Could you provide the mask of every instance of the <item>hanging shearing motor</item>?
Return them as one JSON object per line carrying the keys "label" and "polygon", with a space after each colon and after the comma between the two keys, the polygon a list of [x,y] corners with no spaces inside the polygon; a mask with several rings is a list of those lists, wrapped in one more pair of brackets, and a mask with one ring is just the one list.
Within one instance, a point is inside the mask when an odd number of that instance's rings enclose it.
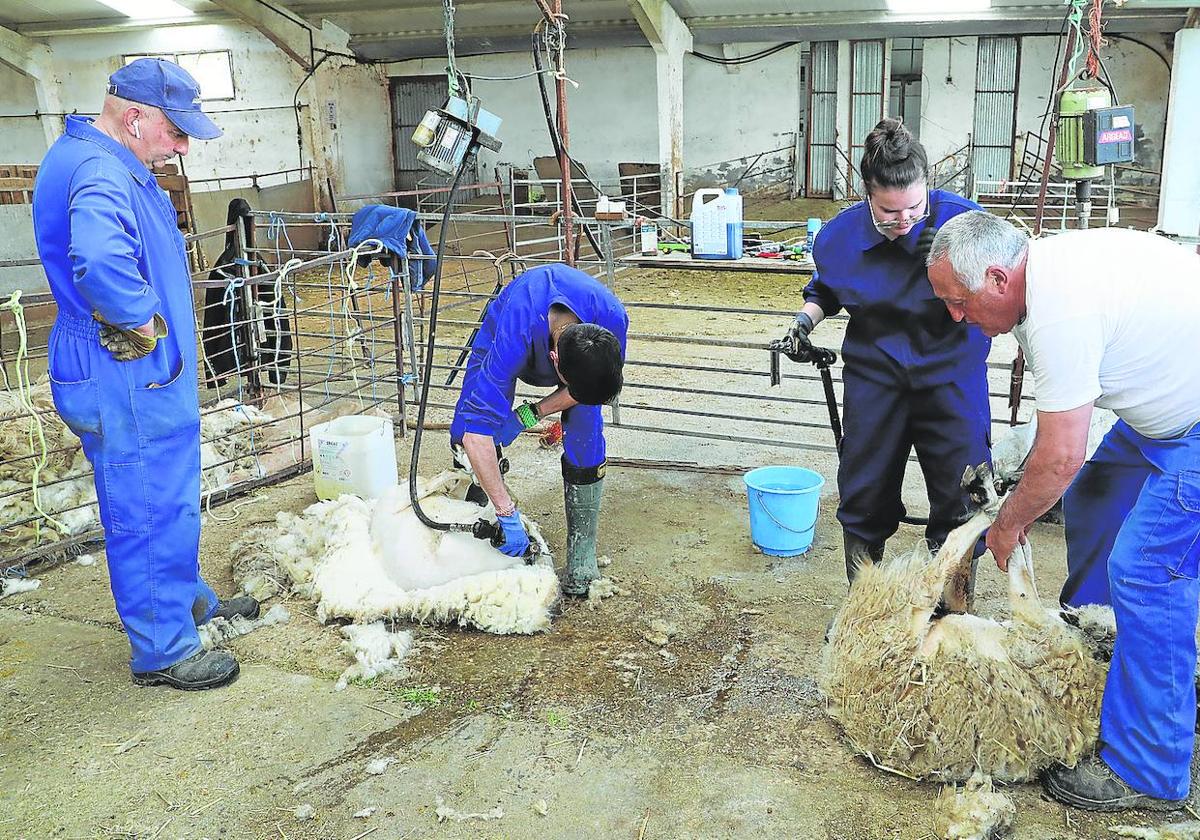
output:
{"label": "hanging shearing motor", "polygon": [[499,151],[502,143],[496,138],[501,122],[500,118],[482,108],[478,99],[472,96],[469,100],[452,94],[442,108],[428,110],[412,135],[412,142],[420,148],[417,157],[419,162],[434,171],[452,178],[468,154],[479,145],[493,151]]}
{"label": "hanging shearing motor", "polygon": [[1101,85],[1089,84],[1064,90],[1059,100],[1057,137],[1054,151],[1065,179],[1075,182],[1077,216],[1080,228],[1087,228],[1092,206],[1090,191],[1092,180],[1103,176],[1105,165],[1132,162],[1134,158],[1134,108],[1130,106],[1113,106],[1110,91]]}

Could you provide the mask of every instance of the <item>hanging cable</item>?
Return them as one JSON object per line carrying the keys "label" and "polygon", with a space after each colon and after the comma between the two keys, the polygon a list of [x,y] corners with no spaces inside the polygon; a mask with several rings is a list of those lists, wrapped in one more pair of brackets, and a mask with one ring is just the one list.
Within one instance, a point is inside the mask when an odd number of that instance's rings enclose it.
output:
{"label": "hanging cable", "polygon": [[444,523],[433,520],[421,508],[418,496],[417,477],[420,450],[432,373],[441,282],[444,271],[444,258],[446,238],[455,195],[463,175],[475,156],[469,152],[463,159],[457,171],[448,194],[442,217],[431,289],[427,342],[415,430],[409,468],[409,491],[411,506],[420,521],[429,528],[441,531],[470,531],[473,526],[456,523]]}
{"label": "hanging cable", "polygon": [[733,66],[751,63],[769,57],[789,48],[803,43],[799,41],[788,41],[749,55],[732,58],[711,55],[692,50],[692,55],[708,62],[726,66]]}

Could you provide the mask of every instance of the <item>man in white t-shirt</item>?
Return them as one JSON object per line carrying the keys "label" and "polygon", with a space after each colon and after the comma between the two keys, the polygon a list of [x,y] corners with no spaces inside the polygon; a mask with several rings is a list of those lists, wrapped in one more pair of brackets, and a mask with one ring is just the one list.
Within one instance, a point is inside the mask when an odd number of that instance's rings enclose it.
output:
{"label": "man in white t-shirt", "polygon": [[[1069,573],[1060,599],[1064,605],[1112,604],[1119,632],[1104,694],[1098,755],[1072,768],[1053,768],[1042,780],[1048,792],[1062,802],[1089,810],[1178,809],[1188,794],[1196,712],[1196,632],[1200,594],[1200,283],[1200,255],[1155,234],[1117,229],[1075,231],[1034,240],[996,216],[976,211],[957,216],[941,227],[928,256],[930,281],[954,318],[978,324],[990,336],[1011,331],[1024,351],[1035,376],[1038,429],[1023,478],[1005,502],[986,538],[1001,570],[1033,521],[1063,496]],[[1120,419],[1085,465],[1088,425],[1094,406],[1112,409]]]}

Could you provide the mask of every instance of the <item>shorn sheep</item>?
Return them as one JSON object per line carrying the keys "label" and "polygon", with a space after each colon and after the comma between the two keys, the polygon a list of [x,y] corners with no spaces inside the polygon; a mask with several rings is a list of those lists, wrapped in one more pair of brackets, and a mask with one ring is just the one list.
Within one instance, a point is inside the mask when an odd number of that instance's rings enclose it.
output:
{"label": "shorn sheep", "polygon": [[951,534],[934,558],[923,546],[903,556],[861,569],[833,623],[823,657],[821,683],[831,716],[839,723],[852,747],[879,767],[910,777],[964,782],[977,770],[1001,781],[1026,781],[1058,761],[1070,766],[1093,750],[1098,733],[1100,705],[1114,631],[1111,611],[1093,606],[1067,617],[1042,606],[1037,595],[1029,546],[1022,546],[1008,564],[1011,621],[1002,622],[967,614],[951,614],[931,620],[946,583],[953,580],[970,561],[970,550],[994,518],[998,504],[987,465],[966,471],[977,487],[987,486],[981,510]]}

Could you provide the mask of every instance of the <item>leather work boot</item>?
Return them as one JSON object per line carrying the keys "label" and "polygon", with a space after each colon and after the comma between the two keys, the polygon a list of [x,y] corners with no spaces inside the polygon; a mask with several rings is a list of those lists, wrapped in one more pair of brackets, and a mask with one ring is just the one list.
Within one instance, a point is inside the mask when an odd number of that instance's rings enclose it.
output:
{"label": "leather work boot", "polygon": [[260,613],[260,602],[249,595],[241,595],[227,600],[220,600],[214,616],[230,620],[237,616],[252,620],[258,618]]}
{"label": "leather work boot", "polygon": [[565,594],[586,598],[592,581],[600,577],[596,556],[597,529],[603,484],[603,478],[588,484],[575,484],[564,480],[564,492],[567,527],[567,557],[562,582],[562,589]]}
{"label": "leather work boot", "polygon": [[1091,756],[1072,768],[1056,765],[1045,772],[1042,781],[1043,787],[1048,794],[1060,802],[1084,810],[1109,812],[1130,809],[1165,811],[1183,809],[1187,800],[1169,800],[1156,798],[1139,792],[1133,789],[1110,769],[1099,756]]}
{"label": "leather work boot", "polygon": [[240,668],[235,658],[225,650],[202,650],[190,657],[166,668],[154,671],[132,673],[132,681],[137,686],[152,686],[163,685],[182,690],[203,690],[221,687],[229,684],[236,680],[240,672]]}
{"label": "leather work boot", "polygon": [[[217,608],[212,617],[215,618],[219,617],[228,620],[238,616],[248,619],[256,619],[260,613],[260,603],[252,597],[247,595],[242,595],[226,600],[219,600]],[[208,601],[198,597],[193,603],[192,612],[194,622],[199,626],[204,622],[205,615],[208,610]]]}
{"label": "leather work boot", "polygon": [[858,570],[862,565],[880,563],[883,558],[884,546],[882,542],[873,544],[843,529],[844,544],[845,568],[848,582],[852,584]]}

